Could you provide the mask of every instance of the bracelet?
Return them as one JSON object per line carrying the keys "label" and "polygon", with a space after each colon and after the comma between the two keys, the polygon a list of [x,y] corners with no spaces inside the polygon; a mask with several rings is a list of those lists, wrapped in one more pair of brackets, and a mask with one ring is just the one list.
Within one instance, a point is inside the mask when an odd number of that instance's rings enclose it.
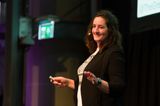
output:
{"label": "bracelet", "polygon": [[100,78],[96,78],[96,86],[98,86],[102,84],[102,79]]}

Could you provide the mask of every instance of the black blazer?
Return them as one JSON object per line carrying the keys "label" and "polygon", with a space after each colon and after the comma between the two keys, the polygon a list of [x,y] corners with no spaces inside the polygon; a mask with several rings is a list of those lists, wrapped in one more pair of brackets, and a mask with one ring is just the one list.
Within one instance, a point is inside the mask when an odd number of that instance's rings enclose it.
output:
{"label": "black blazer", "polygon": [[[90,71],[96,75],[96,76],[101,78],[101,79],[105,80],[109,83],[110,93],[108,94],[105,93],[100,90],[94,85],[90,82],[84,77],[83,78],[82,85],[81,89],[83,106],[122,106],[121,103],[121,96],[123,92],[125,84],[125,63],[124,54],[122,50],[118,46],[114,45],[106,49],[100,53],[97,53],[97,54],[87,66],[85,69],[86,71]],[[76,82],[75,80],[75,87],[76,85],[75,94],[75,101],[77,97],[78,80],[78,77]],[[77,105],[77,102],[76,103]]]}

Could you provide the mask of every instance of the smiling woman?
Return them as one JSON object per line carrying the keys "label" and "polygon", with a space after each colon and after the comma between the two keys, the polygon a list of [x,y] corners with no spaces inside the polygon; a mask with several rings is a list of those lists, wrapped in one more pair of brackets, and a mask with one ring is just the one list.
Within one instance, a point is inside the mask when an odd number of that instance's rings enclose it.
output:
{"label": "smiling woman", "polygon": [[121,44],[121,35],[119,31],[118,25],[118,21],[115,15],[113,15],[110,11],[106,10],[102,10],[98,12],[97,12],[96,16],[92,19],[89,25],[88,30],[86,34],[86,46],[87,46],[89,50],[91,55],[81,64],[77,70],[77,77],[76,79],[72,79],[60,76],[54,77],[50,77],[50,82],[54,85],[60,87],[66,87],[70,88],[75,91],[75,105],[78,106],[122,106],[122,103],[123,104],[121,100],[125,85],[125,66],[124,53]]}
{"label": "smiling woman", "polygon": [[104,18],[100,17],[96,17],[93,22],[92,31],[93,37],[96,42],[97,42],[98,46],[98,47],[102,44],[100,44],[108,35],[108,29],[106,24],[106,20]]}

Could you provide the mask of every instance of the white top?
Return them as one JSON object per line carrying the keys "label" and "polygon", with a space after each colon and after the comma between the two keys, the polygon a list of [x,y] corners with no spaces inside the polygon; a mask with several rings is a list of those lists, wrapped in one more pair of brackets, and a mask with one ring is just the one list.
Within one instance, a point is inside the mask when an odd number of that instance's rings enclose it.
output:
{"label": "white top", "polygon": [[81,94],[81,85],[83,77],[83,74],[84,70],[89,63],[98,52],[99,50],[99,48],[97,48],[97,50],[86,59],[78,69],[77,72],[79,78],[79,82],[77,96],[77,106],[83,106]]}

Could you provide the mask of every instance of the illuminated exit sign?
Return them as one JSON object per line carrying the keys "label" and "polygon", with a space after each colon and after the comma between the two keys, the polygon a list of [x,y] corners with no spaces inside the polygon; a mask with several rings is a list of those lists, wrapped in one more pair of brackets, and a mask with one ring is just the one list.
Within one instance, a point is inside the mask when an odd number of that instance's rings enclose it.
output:
{"label": "illuminated exit sign", "polygon": [[40,40],[45,39],[49,39],[54,38],[54,28],[55,22],[52,20],[45,20],[41,22],[40,21],[38,28],[38,39]]}

